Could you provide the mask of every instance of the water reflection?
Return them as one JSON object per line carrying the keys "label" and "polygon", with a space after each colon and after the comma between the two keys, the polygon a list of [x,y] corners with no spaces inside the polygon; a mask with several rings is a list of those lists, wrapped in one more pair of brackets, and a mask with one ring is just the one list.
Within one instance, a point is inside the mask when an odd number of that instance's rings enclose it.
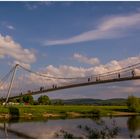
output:
{"label": "water reflection", "polygon": [[11,107],[13,106],[9,107],[9,113],[11,117],[10,116],[9,123],[12,122],[13,123],[14,122],[18,122],[19,120],[20,112],[19,114],[19,109],[15,107]]}
{"label": "water reflection", "polygon": [[21,132],[19,132],[15,130],[9,128],[7,123],[5,122],[4,121],[3,126],[0,126],[0,130],[4,130],[5,136],[4,138],[9,139],[7,138],[11,138],[11,134],[13,138],[13,136],[19,138],[23,138],[27,139],[25,138],[32,139],[35,137],[28,136],[28,135]]}
{"label": "water reflection", "polygon": [[128,128],[130,132],[130,138],[140,138],[140,116],[133,116],[129,117],[127,122]]}
{"label": "water reflection", "polygon": [[77,127],[81,130],[83,131],[84,135],[82,136],[78,135],[80,136],[76,136],[73,134],[68,132],[68,131],[61,129],[60,132],[56,133],[56,137],[60,138],[69,139],[67,138],[73,139],[71,138],[78,139],[109,139],[116,138],[116,137],[119,133],[119,128],[116,124],[116,121],[115,120],[111,120],[111,125],[113,126],[108,126],[105,122],[105,121],[99,118],[92,118],[92,120],[96,122],[96,123],[99,127],[98,128],[93,126],[92,127],[87,125],[83,126],[85,125],[78,125]]}
{"label": "water reflection", "polygon": [[4,123],[4,127],[5,137],[8,138],[8,135],[6,123]]}
{"label": "water reflection", "polygon": [[90,118],[92,119],[91,120],[97,124],[98,125],[104,125],[105,123],[104,119],[103,121],[102,118],[99,116],[94,116]]}
{"label": "water reflection", "polygon": [[[111,134],[112,138],[139,138],[140,130],[140,116],[134,116],[132,117],[115,117],[111,118],[107,117],[101,117],[85,118],[65,119],[57,119],[41,120],[37,118],[33,120],[24,121],[20,119],[14,119],[14,117],[8,121],[0,123],[0,138],[19,138],[17,139],[24,138],[34,138],[45,139],[58,138],[55,134],[61,131],[59,130],[65,130],[62,132],[67,132],[66,135],[71,134],[74,136],[81,138],[87,138],[83,136],[88,136],[89,133],[91,137],[87,137],[89,138],[93,137],[93,133],[98,138],[98,134],[102,133],[103,136]],[[116,128],[118,129],[113,129]],[[106,137],[101,137],[104,138]]]}
{"label": "water reflection", "polygon": [[4,122],[4,123],[0,125],[0,129],[2,132],[3,130],[5,135],[3,135],[3,139],[4,138],[8,139],[6,138],[13,138],[11,137],[16,138],[34,138],[32,137],[31,137],[26,134],[23,133],[25,132],[19,132],[17,129],[17,131],[11,128],[12,124],[18,123],[20,118],[19,115],[20,117],[20,113],[18,108],[14,107],[10,106],[12,107],[8,107],[10,116],[10,120],[9,118],[8,122]]}

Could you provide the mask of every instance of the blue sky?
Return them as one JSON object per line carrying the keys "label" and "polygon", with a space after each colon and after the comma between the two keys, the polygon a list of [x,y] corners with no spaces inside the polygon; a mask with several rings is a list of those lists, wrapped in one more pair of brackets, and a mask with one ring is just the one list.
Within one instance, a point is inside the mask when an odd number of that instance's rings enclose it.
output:
{"label": "blue sky", "polygon": [[[0,77],[8,71],[15,63],[19,63],[27,67],[36,71],[43,70],[54,76],[74,76],[89,75],[91,68],[93,73],[91,74],[96,74],[104,72],[103,69],[106,65],[110,67],[108,70],[112,68],[120,68],[125,65],[133,64],[135,62],[139,62],[140,58],[140,36],[140,2],[0,2],[0,63],[1,67],[0,72]],[[114,88],[114,84],[110,84],[99,86],[73,89],[71,90],[59,91],[59,95],[56,93],[49,95],[53,98],[103,98],[126,97],[130,94],[134,94],[139,96],[137,84],[131,82],[127,82],[122,84],[116,84],[115,90],[121,89],[117,95],[116,95],[110,86]],[[66,71],[70,71],[68,75],[66,75]],[[85,94],[86,91],[89,94]],[[130,90],[130,85],[132,89]],[[81,66],[82,72],[80,69]]]}

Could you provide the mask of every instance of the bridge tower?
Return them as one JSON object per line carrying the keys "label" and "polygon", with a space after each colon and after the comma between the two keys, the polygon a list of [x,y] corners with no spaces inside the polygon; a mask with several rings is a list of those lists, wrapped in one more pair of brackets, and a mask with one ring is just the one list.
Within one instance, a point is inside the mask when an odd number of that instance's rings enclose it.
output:
{"label": "bridge tower", "polygon": [[17,68],[19,65],[20,64],[16,64],[14,68],[12,76],[8,90],[7,96],[6,97],[5,106],[7,106],[7,104],[9,97],[10,96],[13,83],[15,76]]}

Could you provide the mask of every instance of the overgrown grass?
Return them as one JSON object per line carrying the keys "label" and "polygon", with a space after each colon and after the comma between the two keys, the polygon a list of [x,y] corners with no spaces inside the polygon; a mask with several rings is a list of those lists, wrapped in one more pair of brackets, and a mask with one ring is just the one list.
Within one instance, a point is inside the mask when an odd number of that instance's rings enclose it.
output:
{"label": "overgrown grass", "polygon": [[[127,110],[127,106],[99,106],[83,105],[56,105],[58,106],[54,105],[29,105],[23,106],[19,105],[17,106],[13,106],[17,108],[19,112],[19,116],[22,116],[27,114],[31,114],[32,116],[39,117],[43,115],[44,113],[61,114],[67,114],[69,112],[74,112],[82,114],[91,114],[104,115],[111,114],[111,113],[116,111],[119,110],[120,112],[124,112],[125,109],[125,111]],[[9,114],[9,109],[7,106],[6,108],[2,106],[0,106],[0,114]]]}

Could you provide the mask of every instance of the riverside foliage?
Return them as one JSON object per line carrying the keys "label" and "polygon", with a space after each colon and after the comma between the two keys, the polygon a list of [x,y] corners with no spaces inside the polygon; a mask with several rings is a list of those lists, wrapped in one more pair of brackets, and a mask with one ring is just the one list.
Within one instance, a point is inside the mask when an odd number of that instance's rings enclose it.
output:
{"label": "riverside foliage", "polygon": [[129,96],[127,100],[127,102],[128,110],[132,112],[140,112],[140,98],[133,96]]}

